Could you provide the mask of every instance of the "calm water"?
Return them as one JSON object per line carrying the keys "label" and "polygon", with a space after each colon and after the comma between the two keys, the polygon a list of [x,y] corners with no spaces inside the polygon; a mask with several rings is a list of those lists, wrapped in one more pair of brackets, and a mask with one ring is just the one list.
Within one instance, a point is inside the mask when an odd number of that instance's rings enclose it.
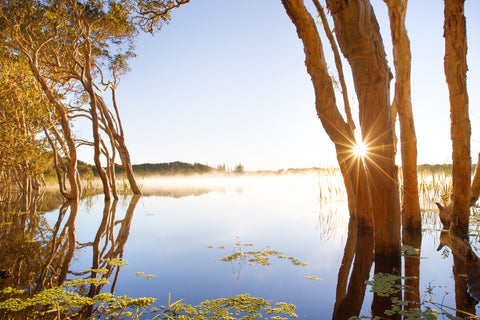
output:
{"label": "calm water", "polygon": [[[157,297],[156,306],[165,305],[170,292],[174,301],[183,298],[185,303],[195,305],[205,300],[247,293],[274,302],[286,302],[296,304],[298,319],[327,319],[332,317],[338,275],[347,238],[348,214],[344,193],[336,183],[331,181],[319,183],[319,176],[311,175],[294,177],[214,179],[165,179],[157,181],[144,181],[145,195],[140,198],[127,197],[106,206],[102,195],[80,201],[76,223],[76,249],[68,271],[67,279],[88,275],[85,270],[94,266],[96,258],[101,266],[105,264],[101,259],[108,256],[122,257],[128,264],[109,277],[110,286],[103,287],[102,292],[108,292],[114,283],[115,294],[133,297]],[[420,273],[421,284],[420,290],[423,300],[431,298],[448,306],[455,307],[454,282],[452,274],[453,259],[449,251],[437,251],[440,225],[435,214],[427,213],[422,242]],[[219,260],[236,252],[267,250],[278,250],[308,265],[306,266],[293,265],[290,260],[270,257],[270,265],[249,264],[247,259],[227,262]],[[59,208],[43,215],[53,230],[58,220]],[[361,314],[369,315],[372,299],[368,286]],[[150,279],[137,275],[138,271],[155,276]],[[423,292],[433,286],[433,296]],[[64,226],[68,223],[65,217],[59,225]],[[308,276],[314,276],[322,280],[310,280]]]}

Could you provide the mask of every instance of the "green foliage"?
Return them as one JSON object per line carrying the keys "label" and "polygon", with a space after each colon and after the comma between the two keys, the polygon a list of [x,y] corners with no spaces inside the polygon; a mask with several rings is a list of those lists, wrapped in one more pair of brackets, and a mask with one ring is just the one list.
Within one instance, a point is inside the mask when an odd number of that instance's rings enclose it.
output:
{"label": "green foliage", "polygon": [[41,178],[43,174],[49,172],[51,165],[50,156],[46,147],[47,142],[43,135],[43,118],[46,111],[45,101],[39,88],[25,61],[20,57],[8,53],[0,49],[0,107],[0,173],[2,177],[1,186],[7,183],[16,184],[22,189],[28,188],[27,180]]}

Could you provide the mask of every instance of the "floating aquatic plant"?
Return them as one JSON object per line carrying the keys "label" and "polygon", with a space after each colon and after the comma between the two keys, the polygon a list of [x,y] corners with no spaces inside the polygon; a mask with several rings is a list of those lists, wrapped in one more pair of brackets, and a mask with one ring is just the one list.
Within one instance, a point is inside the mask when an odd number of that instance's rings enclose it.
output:
{"label": "floating aquatic plant", "polygon": [[[207,300],[196,306],[187,305],[180,303],[180,300],[171,304],[165,309],[164,313],[154,318],[177,320],[175,319],[194,320],[218,319],[233,320],[251,320],[258,318],[277,320],[288,319],[279,315],[284,315],[290,318],[296,318],[295,309],[295,305],[281,302],[272,307],[269,301],[245,294],[227,298],[221,298],[213,300]],[[266,318],[267,315],[271,318]]]}
{"label": "floating aquatic plant", "polygon": [[227,262],[240,260],[247,261],[249,265],[253,265],[257,264],[264,265],[270,265],[270,257],[276,257],[279,259],[286,259],[290,260],[293,265],[300,266],[306,266],[308,263],[304,263],[297,259],[289,256],[285,253],[274,250],[268,250],[268,246],[266,249],[257,251],[243,251],[242,246],[253,246],[249,244],[244,245],[240,243],[235,243],[235,251],[233,254],[221,258],[217,261]]}

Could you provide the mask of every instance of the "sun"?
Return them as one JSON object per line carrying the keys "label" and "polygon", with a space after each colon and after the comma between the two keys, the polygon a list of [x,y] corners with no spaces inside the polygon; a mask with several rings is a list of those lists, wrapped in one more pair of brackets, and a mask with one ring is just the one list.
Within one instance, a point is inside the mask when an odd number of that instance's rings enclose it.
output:
{"label": "sun", "polygon": [[367,148],[366,146],[361,139],[358,139],[356,144],[353,148],[353,152],[355,156],[361,158],[365,158],[367,155]]}

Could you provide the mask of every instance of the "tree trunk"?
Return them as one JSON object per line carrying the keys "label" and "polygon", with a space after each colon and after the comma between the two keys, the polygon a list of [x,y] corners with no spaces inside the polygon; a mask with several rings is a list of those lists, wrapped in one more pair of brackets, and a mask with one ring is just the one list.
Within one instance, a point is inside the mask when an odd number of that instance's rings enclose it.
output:
{"label": "tree trunk", "polygon": [[403,183],[402,202],[402,221],[404,229],[421,229],[421,217],[418,193],[417,164],[417,152],[416,137],[413,116],[411,101],[411,83],[410,79],[411,69],[411,57],[410,44],[405,25],[405,18],[407,2],[403,0],[389,0],[387,3],[392,37],[394,62],[396,75],[395,84],[395,93],[394,102],[397,107],[399,118],[400,128],[401,150]]}
{"label": "tree trunk", "polygon": [[480,195],[480,152],[478,155],[477,164],[476,166],[474,175],[471,186],[471,193],[470,206],[476,205],[475,204],[478,199]]}
{"label": "tree trunk", "polygon": [[400,211],[398,195],[397,174],[394,156],[394,130],[389,95],[389,83],[392,77],[386,61],[384,48],[378,25],[372,8],[368,1],[364,0],[349,1],[341,0],[326,0],[334,20],[337,40],[344,55],[349,62],[352,70],[355,88],[359,103],[359,115],[363,141],[369,147],[369,155],[366,161],[367,176],[370,193],[375,230],[375,254],[382,256],[399,256],[401,239],[400,232]]}
{"label": "tree trunk", "polygon": [[[122,166],[124,170],[130,185],[132,192],[136,195],[141,195],[142,193],[136,181],[131,163],[130,156],[127,146],[126,147],[123,131],[121,128],[121,124],[119,124],[120,130],[117,130],[113,119],[104,101],[100,96],[96,95],[97,96],[98,106],[108,125],[106,129],[110,131],[115,141],[115,145],[114,146],[118,151],[122,162]],[[116,102],[114,99],[114,103],[116,106]]]}
{"label": "tree trunk", "polygon": [[89,38],[89,26],[87,26],[84,55],[85,55],[85,59],[84,76],[86,77],[86,81],[82,78],[82,82],[89,95],[90,101],[90,112],[92,119],[92,126],[94,145],[94,162],[102,182],[105,199],[105,201],[110,201],[111,199],[109,183],[106,173],[102,166],[100,158],[101,154],[101,139],[99,131],[99,122],[97,110],[98,109],[97,96],[94,90],[93,81],[91,71],[91,44]]}
{"label": "tree trunk", "polygon": [[464,12],[464,0],[445,0],[445,8],[444,12],[445,18],[444,26],[445,48],[444,68],[450,96],[451,132],[452,145],[453,149],[452,156],[453,167],[452,172],[453,188],[452,197],[453,201],[452,214],[452,231],[463,238],[467,238],[469,221],[470,192],[471,174],[470,139],[471,131],[468,110],[468,97],[466,83],[466,74],[467,70],[466,55],[467,51],[466,32],[466,26]]}
{"label": "tree trunk", "polygon": [[[69,163],[68,174],[68,178],[70,186],[70,192],[63,191],[61,186],[60,189],[61,193],[69,200],[78,200],[80,187],[79,186],[77,166],[77,158],[76,147],[71,130],[68,116],[64,108],[55,97],[47,83],[39,71],[36,60],[33,58],[28,58],[29,66],[38,82],[42,88],[43,91],[46,95],[49,101],[54,107],[60,118],[60,122],[65,140],[68,146],[68,159]],[[28,53],[24,55],[28,57]]]}
{"label": "tree trunk", "polygon": [[[142,193],[136,181],[133,170],[132,166],[129,152],[125,142],[125,137],[122,124],[119,113],[116,100],[116,89],[113,87],[111,87],[112,95],[112,100],[114,108],[116,113],[116,117],[118,122],[118,134],[114,136],[118,145],[117,149],[119,152],[124,170],[132,190],[135,195],[141,195]],[[106,115],[107,121],[111,122]]]}

